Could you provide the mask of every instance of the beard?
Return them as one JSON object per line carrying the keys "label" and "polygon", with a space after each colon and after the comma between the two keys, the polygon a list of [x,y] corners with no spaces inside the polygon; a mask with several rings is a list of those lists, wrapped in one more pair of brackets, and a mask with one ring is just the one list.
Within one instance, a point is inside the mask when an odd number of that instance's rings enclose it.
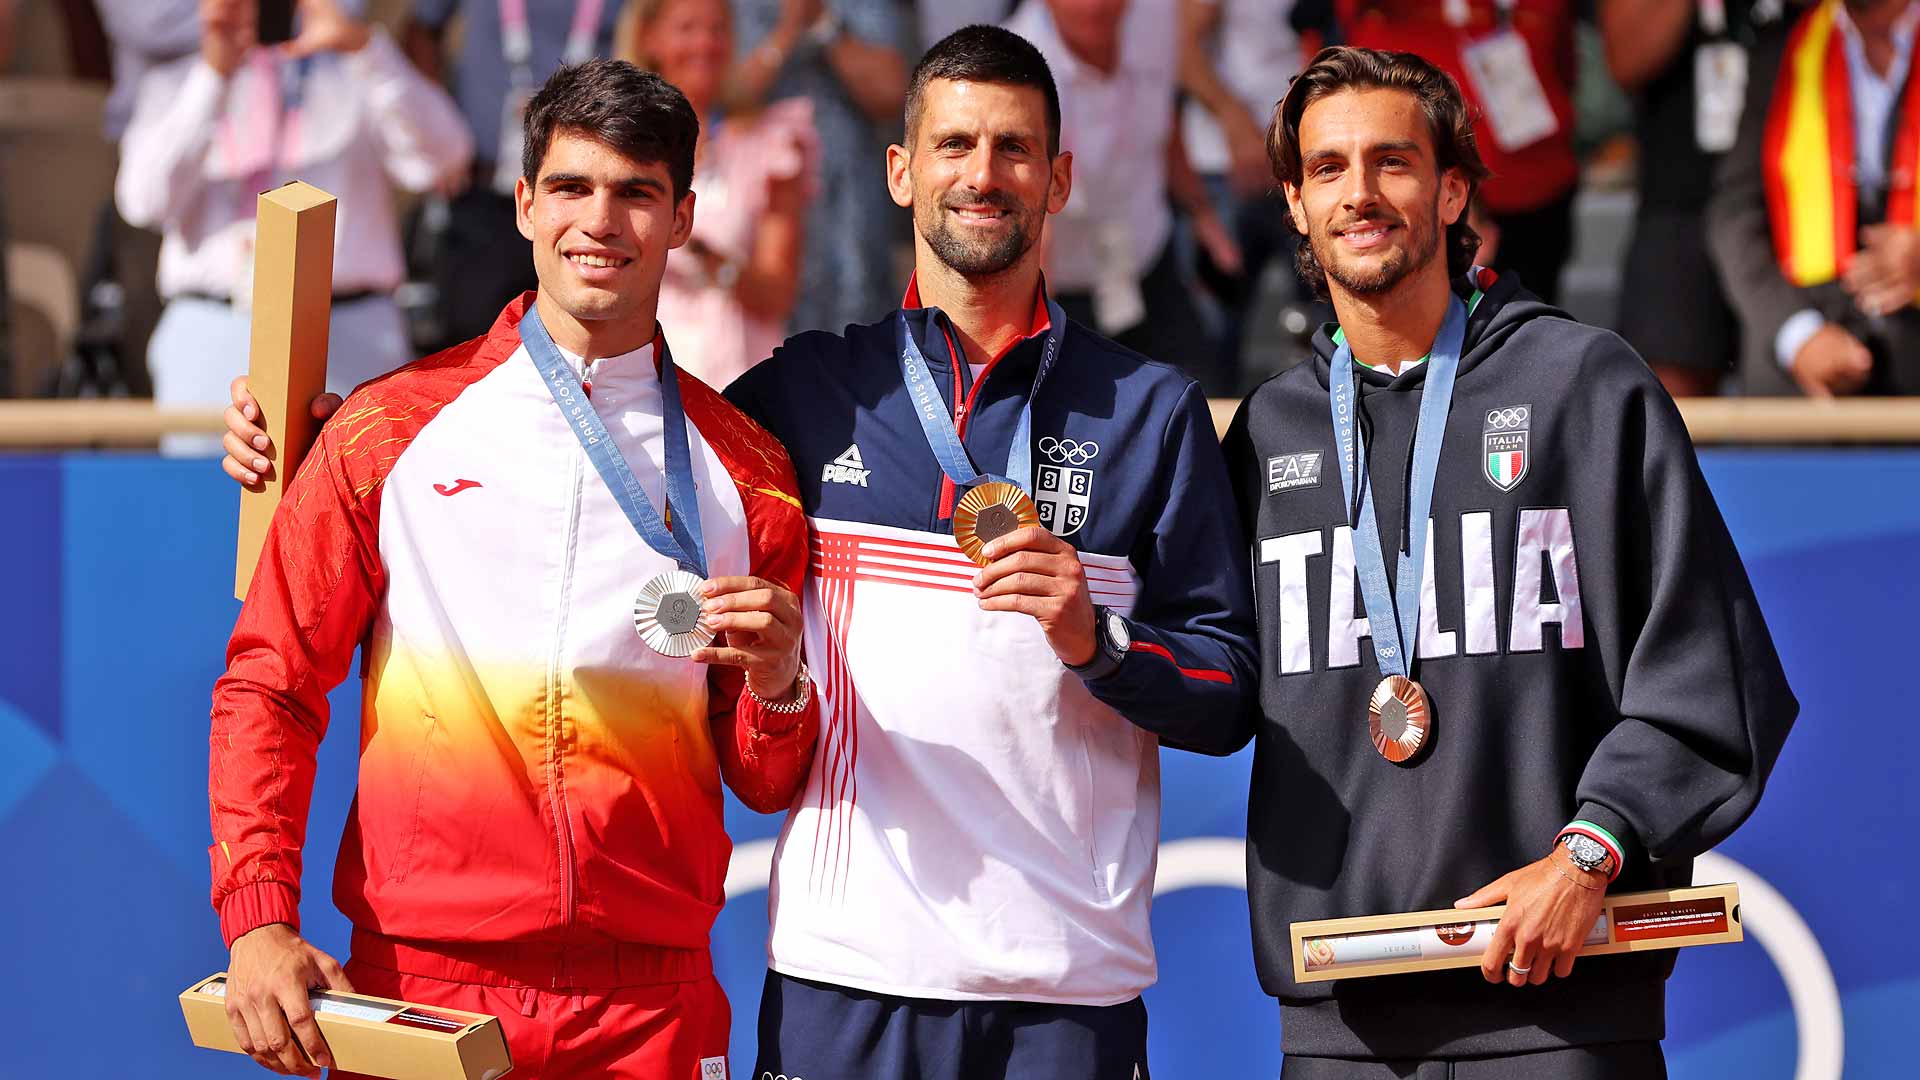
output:
{"label": "beard", "polygon": [[[1012,268],[1032,247],[1039,233],[1033,222],[1039,216],[1003,192],[987,194],[956,190],[951,192],[927,213],[916,215],[918,230],[932,252],[944,265],[965,276],[981,276],[997,274]],[[947,212],[956,207],[982,205],[1006,212],[1011,227],[996,237],[966,238],[955,228]]]}
{"label": "beard", "polygon": [[1327,277],[1349,293],[1361,296],[1375,296],[1390,292],[1409,276],[1427,265],[1439,253],[1444,230],[1438,226],[1439,210],[1437,194],[1432,211],[1425,219],[1411,218],[1397,220],[1383,216],[1372,216],[1344,224],[1341,228],[1353,228],[1367,223],[1402,227],[1415,245],[1411,252],[1401,247],[1391,247],[1376,261],[1369,264],[1346,260],[1331,227],[1316,230],[1310,242],[1314,258]]}

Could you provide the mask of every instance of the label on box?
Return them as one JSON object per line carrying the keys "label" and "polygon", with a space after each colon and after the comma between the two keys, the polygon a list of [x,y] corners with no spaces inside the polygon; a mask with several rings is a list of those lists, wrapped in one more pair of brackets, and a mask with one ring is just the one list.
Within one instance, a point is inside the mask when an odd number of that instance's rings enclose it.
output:
{"label": "label on box", "polygon": [[1729,929],[1726,903],[1723,898],[1714,897],[1700,900],[1617,906],[1612,909],[1615,921],[1614,942],[1627,942],[1723,933]]}
{"label": "label on box", "polygon": [[411,1027],[450,1033],[457,1032],[469,1026],[470,1020],[448,1016],[417,1007],[408,1007],[388,1018],[386,1022]]}
{"label": "label on box", "polygon": [[[392,1008],[340,998],[324,992],[312,991],[309,995],[309,1006],[317,1013],[346,1016],[378,1022],[389,1019],[394,1012]],[[219,980],[201,986],[200,992],[211,996],[224,997],[227,989],[225,980]]]}

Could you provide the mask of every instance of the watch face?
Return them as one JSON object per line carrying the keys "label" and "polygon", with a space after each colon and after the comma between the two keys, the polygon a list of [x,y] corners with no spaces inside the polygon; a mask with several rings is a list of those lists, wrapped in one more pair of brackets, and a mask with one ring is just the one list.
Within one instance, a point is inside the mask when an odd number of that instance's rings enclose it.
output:
{"label": "watch face", "polygon": [[1125,652],[1130,648],[1131,640],[1130,630],[1125,619],[1116,612],[1109,611],[1106,616],[1106,634],[1118,652]]}
{"label": "watch face", "polygon": [[1573,861],[1584,869],[1595,869],[1606,860],[1608,853],[1603,845],[1589,837],[1575,834],[1569,837],[1566,846]]}

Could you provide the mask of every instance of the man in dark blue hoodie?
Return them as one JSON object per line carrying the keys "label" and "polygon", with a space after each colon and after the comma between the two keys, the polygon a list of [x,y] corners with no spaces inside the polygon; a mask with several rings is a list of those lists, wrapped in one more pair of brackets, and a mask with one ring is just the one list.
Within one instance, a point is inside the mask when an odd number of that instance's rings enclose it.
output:
{"label": "man in dark blue hoodie", "polygon": [[[1573,961],[1608,892],[1689,885],[1692,859],[1725,838],[1753,809],[1797,710],[1739,558],[1703,479],[1679,413],[1643,362],[1614,334],[1581,325],[1527,293],[1518,281],[1470,266],[1478,241],[1462,216],[1484,171],[1457,85],[1415,55],[1330,48],[1296,79],[1269,132],[1270,153],[1299,233],[1301,275],[1332,302],[1339,321],[1319,334],[1316,357],[1262,385],[1240,408],[1225,445],[1254,567],[1263,697],[1249,813],[1250,903],[1261,984],[1281,1001],[1284,1078],[1643,1078],[1663,1076],[1664,987],[1673,952]],[[1507,903],[1482,969],[1303,984],[1293,980],[1287,927],[1298,920]]]}

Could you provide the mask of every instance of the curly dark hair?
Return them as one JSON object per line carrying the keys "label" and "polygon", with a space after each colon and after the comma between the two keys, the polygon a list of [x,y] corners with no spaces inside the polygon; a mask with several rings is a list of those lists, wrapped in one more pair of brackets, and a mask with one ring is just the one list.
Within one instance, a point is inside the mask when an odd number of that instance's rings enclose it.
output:
{"label": "curly dark hair", "polygon": [[[1469,206],[1480,182],[1490,175],[1476,146],[1473,116],[1454,78],[1418,54],[1338,46],[1325,48],[1292,81],[1287,94],[1277,106],[1267,132],[1267,148],[1274,175],[1281,184],[1299,187],[1304,179],[1298,126],[1305,111],[1312,103],[1345,90],[1391,89],[1413,94],[1422,105],[1440,171],[1455,170],[1467,179]],[[1481,240],[1463,212],[1459,220],[1447,227],[1445,242],[1449,276],[1457,277],[1469,271]],[[1311,243],[1300,243],[1295,260],[1301,278],[1321,300],[1328,297],[1326,274],[1313,254]]]}
{"label": "curly dark hair", "polygon": [[532,184],[556,132],[575,132],[597,141],[635,161],[664,164],[671,178],[676,201],[690,190],[700,125],[698,115],[680,90],[657,75],[624,61],[600,58],[558,68],[529,102],[523,123],[522,175]]}

